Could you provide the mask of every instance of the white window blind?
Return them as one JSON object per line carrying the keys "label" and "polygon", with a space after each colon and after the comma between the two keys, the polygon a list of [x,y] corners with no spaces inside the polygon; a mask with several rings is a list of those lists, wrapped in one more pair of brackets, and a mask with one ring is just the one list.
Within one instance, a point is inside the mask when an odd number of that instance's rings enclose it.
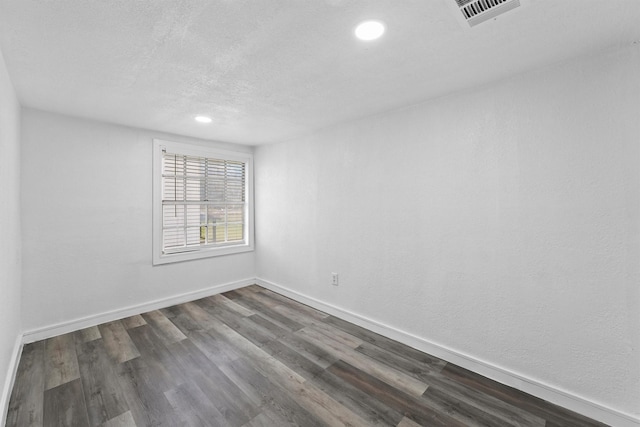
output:
{"label": "white window blind", "polygon": [[157,141],[159,170],[157,175],[159,191],[154,197],[160,198],[158,219],[154,224],[160,245],[159,254],[154,251],[154,263],[170,262],[176,260],[190,259],[178,255],[199,252],[203,253],[197,257],[239,252],[244,247],[251,251],[250,239],[249,190],[248,180],[250,171],[250,160],[237,155],[227,155],[219,150],[192,149],[181,144]]}
{"label": "white window blind", "polygon": [[162,204],[163,214],[163,252],[168,253],[178,251],[199,249],[204,246],[233,244],[244,241],[245,219],[245,163],[237,161],[184,155],[164,151],[163,158],[162,186],[163,190]]}

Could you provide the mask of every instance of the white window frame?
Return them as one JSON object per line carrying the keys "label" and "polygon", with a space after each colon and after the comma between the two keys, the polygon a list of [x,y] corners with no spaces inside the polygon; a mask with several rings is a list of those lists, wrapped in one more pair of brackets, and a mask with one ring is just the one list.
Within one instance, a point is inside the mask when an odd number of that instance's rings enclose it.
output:
{"label": "white window frame", "polygon": [[[153,146],[153,265],[157,265],[246,252],[254,251],[254,221],[253,186],[253,155],[249,153],[232,151],[199,145],[154,139]],[[195,250],[191,249],[181,252],[163,253],[162,182],[162,154],[164,150],[183,155],[187,155],[244,162],[246,164],[245,177],[245,217],[244,242],[225,245],[217,247],[205,247]]]}

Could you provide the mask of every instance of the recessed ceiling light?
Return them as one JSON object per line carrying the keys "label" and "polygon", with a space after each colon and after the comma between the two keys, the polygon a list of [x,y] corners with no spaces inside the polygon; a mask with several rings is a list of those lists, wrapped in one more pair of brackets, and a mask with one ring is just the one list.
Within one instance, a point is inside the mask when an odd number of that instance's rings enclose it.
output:
{"label": "recessed ceiling light", "polygon": [[200,115],[195,117],[195,120],[200,123],[211,123],[212,121],[211,117],[203,116]]}
{"label": "recessed ceiling light", "polygon": [[365,21],[360,24],[356,27],[355,32],[356,37],[362,40],[367,41],[374,40],[382,36],[385,31],[385,27],[381,22],[377,21]]}

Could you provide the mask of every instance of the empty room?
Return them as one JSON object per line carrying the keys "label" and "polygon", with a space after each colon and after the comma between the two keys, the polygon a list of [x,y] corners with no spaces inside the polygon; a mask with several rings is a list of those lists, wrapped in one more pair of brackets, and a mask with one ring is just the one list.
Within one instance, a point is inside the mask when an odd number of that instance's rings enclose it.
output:
{"label": "empty room", "polygon": [[640,427],[640,0],[0,0],[0,426],[45,426],[305,426],[595,426]]}

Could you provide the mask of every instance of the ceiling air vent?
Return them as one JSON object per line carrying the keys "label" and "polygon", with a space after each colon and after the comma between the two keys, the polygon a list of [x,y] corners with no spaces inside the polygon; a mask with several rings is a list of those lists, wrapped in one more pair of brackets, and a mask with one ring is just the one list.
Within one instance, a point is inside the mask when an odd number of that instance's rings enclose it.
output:
{"label": "ceiling air vent", "polygon": [[462,15],[464,21],[471,27],[492,19],[511,10],[521,6],[521,0],[453,0],[457,5],[457,7]]}

